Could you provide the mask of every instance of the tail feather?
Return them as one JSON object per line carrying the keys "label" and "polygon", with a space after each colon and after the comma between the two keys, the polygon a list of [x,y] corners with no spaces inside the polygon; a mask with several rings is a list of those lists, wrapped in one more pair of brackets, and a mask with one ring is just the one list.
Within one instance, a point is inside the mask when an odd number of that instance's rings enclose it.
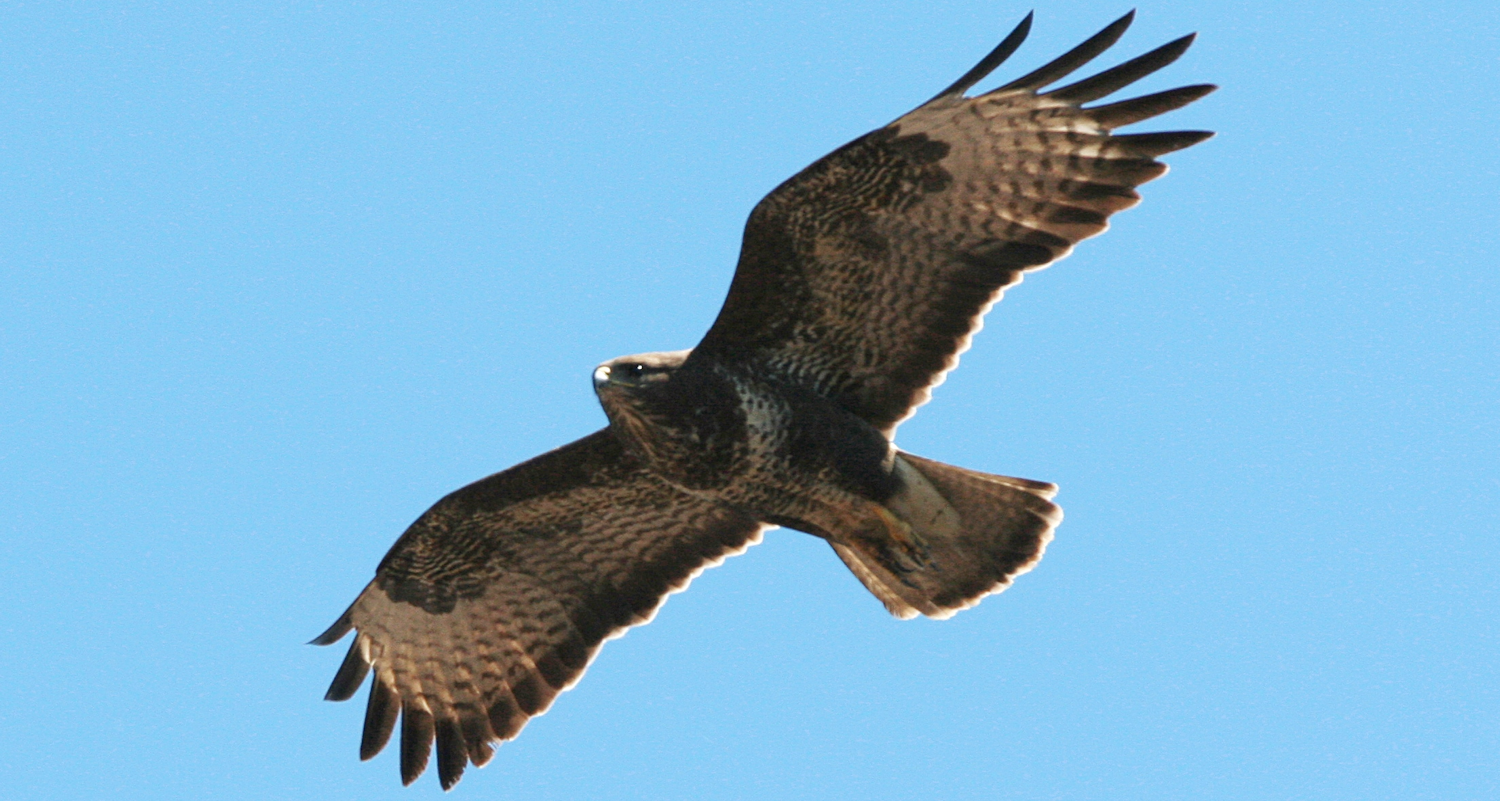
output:
{"label": "tail feather", "polygon": [[[902,530],[890,532],[893,543],[870,548],[859,542],[833,544],[835,551],[855,575],[896,616],[905,619],[919,614],[942,619],[976,604],[985,595],[1005,589],[1016,576],[1028,571],[1039,561],[1063,512],[1049,500],[1057,493],[1056,485],[969,470],[898,452],[894,467],[904,487],[884,504]],[[894,552],[905,554],[902,558],[892,558]]]}

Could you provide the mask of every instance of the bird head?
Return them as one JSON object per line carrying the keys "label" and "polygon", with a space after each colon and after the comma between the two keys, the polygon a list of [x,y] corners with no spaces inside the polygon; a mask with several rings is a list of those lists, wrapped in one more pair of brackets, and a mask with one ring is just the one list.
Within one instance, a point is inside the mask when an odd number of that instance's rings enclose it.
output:
{"label": "bird head", "polygon": [[599,365],[593,373],[594,388],[602,400],[609,394],[643,395],[665,384],[686,359],[691,350],[647,353],[619,357]]}
{"label": "bird head", "polygon": [[592,374],[595,392],[611,419],[619,421],[623,418],[638,418],[651,415],[649,410],[656,405],[653,401],[662,397],[673,374],[685,362],[690,350],[648,353],[619,357],[599,365]]}

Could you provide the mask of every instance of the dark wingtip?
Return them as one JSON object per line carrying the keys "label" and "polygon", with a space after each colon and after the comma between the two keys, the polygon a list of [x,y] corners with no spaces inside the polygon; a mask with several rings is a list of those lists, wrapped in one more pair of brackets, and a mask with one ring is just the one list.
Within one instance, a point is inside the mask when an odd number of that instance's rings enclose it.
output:
{"label": "dark wingtip", "polygon": [[929,102],[962,94],[985,77],[1014,53],[1028,36],[1034,16],[1034,11],[1030,11],[1023,19],[991,52],[955,82],[933,97]]}
{"label": "dark wingtip", "polygon": [[1196,34],[1190,34],[1172,41],[1149,52],[1079,82],[1047,92],[1045,96],[1076,103],[1082,103],[1103,97],[1163,68],[1177,60],[1191,46]]}
{"label": "dark wingtip", "polygon": [[435,729],[438,773],[441,787],[445,791],[449,790],[460,781],[468,762],[467,747],[460,728],[454,720],[446,718],[437,722]]}
{"label": "dark wingtip", "polygon": [[347,700],[354,695],[362,684],[371,666],[365,659],[360,647],[359,639],[355,638],[348,652],[324,696],[324,700],[337,702]]}
{"label": "dark wingtip", "polygon": [[348,610],[346,611],[324,632],[307,643],[311,645],[326,646],[336,643],[351,631],[353,627]]}
{"label": "dark wingtip", "polygon": [[995,90],[1001,92],[1023,89],[1035,90],[1058,80],[1082,66],[1115,44],[1132,23],[1135,13],[1134,8],[1073,49],[1038,69]]}
{"label": "dark wingtip", "polygon": [[1192,130],[1119,135],[1112,137],[1113,141],[1126,148],[1133,153],[1152,158],[1189,147],[1213,137],[1215,133],[1210,131]]}
{"label": "dark wingtip", "polygon": [[377,755],[387,744],[392,734],[400,707],[399,699],[389,686],[380,681],[378,677],[371,684],[360,747],[360,760],[367,761]]}
{"label": "dark wingtip", "polygon": [[1198,84],[1178,88],[1097,107],[1085,109],[1085,114],[1107,129],[1112,129],[1153,117],[1182,107],[1215,91],[1216,85]]}
{"label": "dark wingtip", "polygon": [[1163,45],[1152,52],[1158,53],[1165,62],[1163,66],[1174,61],[1187,51],[1196,40],[1197,32],[1191,32]]}
{"label": "dark wingtip", "polygon": [[1132,8],[1119,18],[1108,25],[1097,34],[1095,38],[1111,38],[1111,44],[1119,39],[1133,22],[1137,10]]}
{"label": "dark wingtip", "polygon": [[400,775],[404,786],[409,786],[425,771],[434,739],[434,721],[432,715],[422,708],[403,703],[401,717],[400,764]]}

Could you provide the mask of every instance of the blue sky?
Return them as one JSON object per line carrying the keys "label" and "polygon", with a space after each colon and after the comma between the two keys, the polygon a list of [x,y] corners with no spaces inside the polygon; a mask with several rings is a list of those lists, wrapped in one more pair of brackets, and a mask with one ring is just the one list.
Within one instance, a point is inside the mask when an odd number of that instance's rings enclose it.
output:
{"label": "blue sky", "polygon": [[[592,365],[621,353],[688,347],[706,330],[729,282],[744,218],[758,197],[819,155],[926,100],[984,54],[1030,7],[926,0],[883,3],[557,3],[547,7],[356,4],[7,4],[0,17],[0,579],[7,600],[0,612],[0,796],[11,798],[414,798],[438,795],[435,775],[402,790],[392,749],[366,765],[356,759],[362,704],[320,701],[343,650],[303,646],[345,608],[404,526],[445,492],[596,429],[604,420],[588,386]],[[673,596],[655,622],[607,645],[583,682],[454,792],[471,798],[1474,799],[1500,796],[1500,331],[1496,121],[1500,116],[1500,12],[1490,3],[1148,3],[1105,67],[1196,29],[1196,47],[1138,91],[1213,81],[1223,90],[1144,129],[1209,128],[1219,137],[1167,159],[1174,168],[1105,234],[1009,293],[933,402],[900,430],[901,447],[950,464],[1059,482],[1067,518],[1044,562],[1009,591],[947,622],[892,620],[820,541],[784,530]],[[1084,39],[1129,6],[1078,2],[1038,6],[1033,36],[997,77],[1011,79]]]}

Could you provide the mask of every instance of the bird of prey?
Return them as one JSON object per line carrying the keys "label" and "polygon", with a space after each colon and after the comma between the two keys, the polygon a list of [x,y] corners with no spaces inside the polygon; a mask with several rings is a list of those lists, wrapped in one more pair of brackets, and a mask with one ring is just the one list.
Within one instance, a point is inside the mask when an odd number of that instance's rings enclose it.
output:
{"label": "bird of prey", "polygon": [[1112,130],[1184,106],[1216,88],[1193,85],[1113,103],[1085,106],[1175,61],[1193,41],[1190,35],[1073,84],[1043,91],[1116,43],[1133,18],[1129,13],[1065,55],[994,90],[970,97],[965,93],[1015,51],[1030,30],[1030,15],[974,68],[917,109],[821,158],[765,196],[749,215],[737,268],[720,314],[695,349],[618,357],[593,371],[593,386],[610,422],[601,431],[455,491],[418,518],[393,546],[360,596],[315,643],[329,644],[358,631],[325,697],[347,700],[373,672],[360,752],[366,760],[384,748],[400,716],[400,774],[408,785],[425,769],[434,741],[441,786],[451,788],[470,762],[479,767],[580,677],[605,640],[650,619],[667,594],[684,588],[696,574],[757,542],[767,527],[785,526],[825,539],[857,578],[897,617],[946,617],[1005,587],[1036,564],[1061,518],[1053,484],[977,472],[915,456],[894,447],[894,432],[950,370],[1003,290],[1105,229],[1109,215],[1138,203],[1135,187],[1167,171],[1155,158],[1210,137],[1201,130],[1119,135]]}

